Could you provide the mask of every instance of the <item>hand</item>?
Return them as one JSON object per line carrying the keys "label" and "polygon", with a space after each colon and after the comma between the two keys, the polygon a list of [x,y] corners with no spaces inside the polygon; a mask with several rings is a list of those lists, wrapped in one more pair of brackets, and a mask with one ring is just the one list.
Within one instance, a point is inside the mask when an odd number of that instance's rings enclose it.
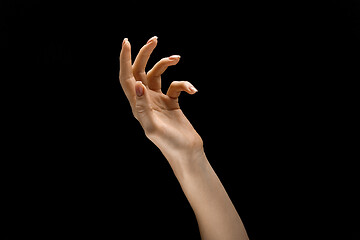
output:
{"label": "hand", "polygon": [[186,81],[176,81],[172,82],[166,94],[161,91],[161,76],[168,66],[176,65],[180,59],[180,55],[175,55],[161,59],[149,72],[145,73],[145,68],[148,60],[157,43],[157,37],[152,37],[140,50],[133,64],[131,58],[131,45],[127,38],[124,39],[120,56],[120,83],[130,103],[134,117],[139,121],[144,130],[145,134],[163,153],[170,163],[179,159],[191,159],[189,156],[203,152],[203,143],[201,138],[192,126],[181,110],[178,101],[178,97],[182,91],[192,94],[196,93],[197,91],[192,84]]}

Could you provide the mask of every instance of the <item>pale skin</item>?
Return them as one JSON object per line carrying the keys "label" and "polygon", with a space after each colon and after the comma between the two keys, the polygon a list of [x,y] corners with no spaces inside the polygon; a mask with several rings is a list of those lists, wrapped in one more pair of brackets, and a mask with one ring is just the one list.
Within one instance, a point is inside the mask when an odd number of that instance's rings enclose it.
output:
{"label": "pale skin", "polygon": [[197,92],[196,88],[190,83],[186,81],[173,81],[165,95],[161,89],[161,76],[168,67],[177,64],[180,59],[180,55],[174,55],[162,59],[154,65],[150,71],[146,72],[145,68],[149,58],[158,43],[157,37],[152,37],[140,50],[133,63],[131,56],[131,44],[126,37],[123,42],[120,57],[120,72],[119,77],[121,85],[130,103],[133,115],[140,123],[144,130],[145,134],[160,150],[168,161],[186,196],[195,214],[199,227],[202,240],[247,240],[248,238],[245,228],[236,210],[222,184],[208,161],[204,151],[202,139],[180,109],[178,98],[182,91],[192,94]]}

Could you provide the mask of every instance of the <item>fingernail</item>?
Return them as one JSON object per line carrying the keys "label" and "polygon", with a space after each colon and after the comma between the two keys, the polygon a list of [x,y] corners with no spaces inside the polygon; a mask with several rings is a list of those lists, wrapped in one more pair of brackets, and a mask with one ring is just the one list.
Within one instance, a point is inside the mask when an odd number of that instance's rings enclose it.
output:
{"label": "fingernail", "polygon": [[152,43],[154,40],[158,39],[158,37],[156,36],[154,36],[148,40],[147,43],[148,44]]}
{"label": "fingernail", "polygon": [[124,38],[123,43],[122,41],[122,46],[124,46],[124,45],[128,40],[128,38]]}
{"label": "fingernail", "polygon": [[144,94],[144,90],[142,84],[136,84],[135,87],[136,94],[139,98],[140,97]]}
{"label": "fingernail", "polygon": [[198,91],[194,86],[190,86],[192,87],[189,87],[190,91],[194,93],[198,92]]}
{"label": "fingernail", "polygon": [[173,55],[169,57],[167,57],[171,60],[177,60],[181,58],[181,56],[179,55]]}

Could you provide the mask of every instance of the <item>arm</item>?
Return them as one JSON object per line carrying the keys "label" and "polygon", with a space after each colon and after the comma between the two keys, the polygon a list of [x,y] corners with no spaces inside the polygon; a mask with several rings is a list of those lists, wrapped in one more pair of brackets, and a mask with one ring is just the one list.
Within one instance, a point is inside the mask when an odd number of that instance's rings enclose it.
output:
{"label": "arm", "polygon": [[237,239],[242,240],[248,239],[246,231],[238,214],[232,203],[219,179],[207,160],[204,154],[198,164],[193,164],[191,168],[183,170],[183,173],[177,177],[185,194],[195,213],[198,223],[201,235],[204,240],[220,239],[224,240]]}
{"label": "arm", "polygon": [[131,46],[128,40],[124,38],[120,59],[120,82],[129,101],[135,118],[139,121],[144,130],[145,134],[163,153],[173,170],[196,216],[202,239],[207,240],[244,240],[248,239],[247,233],[237,212],[220,181],[208,161],[204,153],[202,140],[180,109],[178,102],[178,97],[182,91],[195,95],[197,91],[192,84],[186,81],[172,82],[166,94],[161,92],[161,74],[166,70],[168,66],[175,65],[179,62],[181,56],[175,55],[162,59],[146,74],[145,67],[150,56],[157,44],[157,37],[152,37],[140,50],[133,64],[131,58]]}

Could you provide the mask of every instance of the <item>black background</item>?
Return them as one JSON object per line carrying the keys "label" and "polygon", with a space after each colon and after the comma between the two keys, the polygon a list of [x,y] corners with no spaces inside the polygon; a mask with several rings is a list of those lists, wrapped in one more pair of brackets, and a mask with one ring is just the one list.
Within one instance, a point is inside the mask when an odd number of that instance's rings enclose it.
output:
{"label": "black background", "polygon": [[178,53],[182,58],[178,65],[168,69],[163,79],[163,91],[175,80],[188,80],[200,91],[192,96],[181,94],[180,104],[183,110],[203,139],[208,158],[228,192],[243,221],[251,239],[343,237],[359,234],[358,211],[355,189],[358,174],[354,166],[356,158],[350,151],[357,145],[351,139],[356,136],[354,129],[357,74],[359,61],[359,5],[358,1],[294,2],[192,2],[182,1],[162,3],[134,1],[120,1],[116,3],[77,3],[28,1],[1,1],[0,10],[1,22],[0,29],[3,154],[2,161],[2,211],[5,224],[2,239],[36,238],[51,239],[61,238],[74,239],[200,239],[195,217],[170,168],[159,150],[146,139],[140,126],[132,116],[130,108],[118,82],[118,58],[123,38],[127,37],[131,43],[133,56],[150,37],[157,35],[159,43],[149,62],[150,67],[163,57]]}

